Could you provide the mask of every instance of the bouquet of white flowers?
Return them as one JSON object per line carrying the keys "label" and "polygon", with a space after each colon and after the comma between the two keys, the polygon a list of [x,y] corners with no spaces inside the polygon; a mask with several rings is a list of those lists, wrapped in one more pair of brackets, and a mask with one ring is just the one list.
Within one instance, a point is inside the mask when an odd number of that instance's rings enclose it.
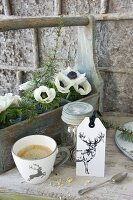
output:
{"label": "bouquet of white flowers", "polygon": [[4,126],[8,126],[20,120],[22,120],[35,117],[38,114],[49,111],[62,105],[62,100],[64,99],[68,101],[74,101],[82,98],[87,95],[91,92],[91,86],[85,75],[69,67],[67,69],[57,73],[56,74],[50,66],[46,66],[46,68],[41,68],[33,73],[33,79],[24,83],[19,86],[20,96],[18,95],[13,96],[13,94],[9,93],[4,96],[0,96],[0,117],[1,129]]}
{"label": "bouquet of white flowers", "polygon": [[48,56],[47,58],[37,70],[33,72],[32,80],[27,81],[27,82],[20,85],[19,88],[20,94],[14,96],[10,93],[4,96],[0,96],[0,128],[10,125],[17,122],[17,121],[32,118],[41,113],[57,108],[62,105],[62,100],[64,103],[64,99],[68,101],[74,101],[82,98],[88,95],[91,91],[91,86],[86,77],[85,74],[81,74],[80,72],[73,69],[69,67],[65,70],[60,71],[62,72],[57,72],[57,68],[56,61],[57,60],[56,55],[58,47],[58,41],[61,33],[61,29],[63,21],[61,16],[61,20],[57,28],[56,33],[57,35],[55,48],[53,51],[53,55]]}
{"label": "bouquet of white flowers", "polygon": [[13,95],[12,93],[8,93],[3,96],[0,96],[0,128],[2,128],[6,125],[7,126],[11,124],[15,123],[16,119],[20,119],[19,118],[21,114],[21,110],[19,106],[21,101],[21,99],[19,95]]}

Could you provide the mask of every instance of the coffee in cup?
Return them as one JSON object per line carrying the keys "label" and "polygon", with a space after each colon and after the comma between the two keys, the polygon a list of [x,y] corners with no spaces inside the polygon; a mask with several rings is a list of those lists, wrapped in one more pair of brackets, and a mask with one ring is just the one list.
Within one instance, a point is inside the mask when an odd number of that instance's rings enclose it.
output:
{"label": "coffee in cup", "polygon": [[[33,184],[38,184],[43,182],[48,179],[48,178],[52,171],[54,167],[59,167],[57,166],[61,165],[66,162],[69,158],[70,157],[70,153],[68,149],[64,147],[58,148],[56,142],[53,138],[47,136],[41,135],[31,135],[23,138],[22,138],[16,142],[15,143],[12,148],[12,155],[19,172],[26,182]],[[61,151],[62,158],[59,162],[55,164],[56,157],[59,151],[60,153]]]}
{"label": "coffee in cup", "polygon": [[38,159],[49,156],[52,152],[52,151],[49,147],[45,145],[46,146],[42,145],[30,145],[20,150],[17,154],[18,157],[19,155],[19,157],[31,160]]}

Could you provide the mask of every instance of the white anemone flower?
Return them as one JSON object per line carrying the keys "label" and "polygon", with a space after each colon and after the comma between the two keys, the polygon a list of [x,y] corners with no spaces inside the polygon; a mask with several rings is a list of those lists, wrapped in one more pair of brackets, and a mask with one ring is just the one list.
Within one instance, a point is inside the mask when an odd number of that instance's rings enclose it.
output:
{"label": "white anemone flower", "polygon": [[64,93],[68,93],[71,91],[69,90],[72,85],[71,83],[70,85],[70,81],[68,77],[63,74],[64,73],[59,72],[55,78],[55,84],[59,92]]}
{"label": "white anemone flower", "polygon": [[34,87],[34,83],[32,81],[28,81],[24,83],[20,85],[19,84],[19,89],[20,91],[25,90],[32,89]]}
{"label": "white anemone flower", "polygon": [[88,80],[86,80],[80,83],[81,84],[76,84],[73,86],[75,90],[79,93],[81,94],[79,95],[86,95],[90,93],[92,88],[91,87],[90,82],[89,84]]}
{"label": "white anemone flower", "polygon": [[84,74],[80,74],[79,71],[72,69],[69,67],[67,67],[67,69],[63,71],[63,74],[67,76],[69,79],[71,85],[78,84],[86,80],[85,73]]}
{"label": "white anemone flower", "polygon": [[34,97],[36,100],[37,101],[43,103],[48,103],[52,102],[56,95],[55,89],[46,87],[47,86],[40,86],[40,87],[34,90]]}
{"label": "white anemone flower", "polygon": [[18,107],[20,100],[21,102],[21,100],[20,96],[16,95],[14,97],[12,93],[8,93],[3,96],[0,96],[0,113],[4,111],[10,106],[13,104],[16,104]]}

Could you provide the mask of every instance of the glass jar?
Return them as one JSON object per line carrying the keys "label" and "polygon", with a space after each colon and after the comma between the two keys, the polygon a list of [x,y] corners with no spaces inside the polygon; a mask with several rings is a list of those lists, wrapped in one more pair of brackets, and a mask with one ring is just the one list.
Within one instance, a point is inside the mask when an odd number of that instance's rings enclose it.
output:
{"label": "glass jar", "polygon": [[62,116],[61,115],[62,120],[64,123],[64,130],[61,136],[62,145],[65,146],[69,146],[69,148],[71,152],[71,159],[75,161],[75,157],[76,141],[77,128],[80,123],[82,122],[85,117],[90,117],[92,115],[93,111],[93,106],[87,103],[83,102],[72,102],[67,104],[63,107]]}

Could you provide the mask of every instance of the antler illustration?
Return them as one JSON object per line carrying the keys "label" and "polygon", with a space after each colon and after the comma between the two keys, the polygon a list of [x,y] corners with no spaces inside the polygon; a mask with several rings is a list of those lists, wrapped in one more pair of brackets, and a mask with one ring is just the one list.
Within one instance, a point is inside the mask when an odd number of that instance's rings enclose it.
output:
{"label": "antler illustration", "polygon": [[84,131],[82,134],[80,131],[79,135],[80,139],[88,145],[92,142],[91,141],[88,137],[88,140],[84,139],[87,137],[84,135]]}
{"label": "antler illustration", "polygon": [[84,135],[84,131],[82,134],[80,131],[79,136],[79,138],[88,145],[95,144],[96,145],[102,140],[104,142],[103,138],[104,140],[104,134],[102,134],[102,131],[101,134],[98,135],[94,140],[95,141],[91,141],[88,137],[88,139],[84,139],[87,137]]}
{"label": "antler illustration", "polygon": [[105,135],[103,133],[102,135],[102,131],[101,134],[98,135],[95,139],[93,143],[96,145],[101,141],[105,142],[103,141],[105,140],[103,140]]}
{"label": "antler illustration", "polygon": [[33,166],[30,166],[28,167],[34,170],[41,170],[42,168],[38,165],[36,164],[32,164],[36,167],[38,168],[34,168]]}

